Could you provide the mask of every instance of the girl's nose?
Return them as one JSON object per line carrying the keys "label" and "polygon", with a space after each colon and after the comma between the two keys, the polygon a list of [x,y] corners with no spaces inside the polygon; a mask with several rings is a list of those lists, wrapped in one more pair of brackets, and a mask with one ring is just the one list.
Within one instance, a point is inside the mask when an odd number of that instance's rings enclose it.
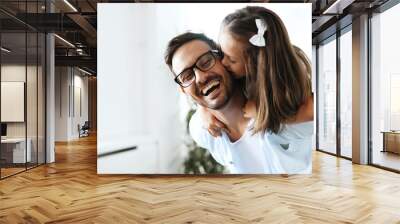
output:
{"label": "girl's nose", "polygon": [[229,67],[229,62],[226,57],[223,57],[221,63],[222,61],[222,63],[225,67]]}

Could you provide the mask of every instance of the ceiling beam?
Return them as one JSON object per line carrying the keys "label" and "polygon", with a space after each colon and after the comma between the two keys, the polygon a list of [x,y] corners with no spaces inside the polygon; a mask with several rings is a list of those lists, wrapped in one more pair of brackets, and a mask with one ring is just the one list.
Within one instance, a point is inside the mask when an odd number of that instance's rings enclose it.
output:
{"label": "ceiling beam", "polygon": [[[81,15],[79,14],[68,14],[67,16],[72,20],[78,25],[82,28],[82,29],[90,38],[87,39],[87,41],[91,41],[89,40],[92,39],[96,40],[97,35],[97,31],[88,21],[88,20]],[[95,46],[97,45],[96,41],[92,41],[90,44],[91,46]]]}
{"label": "ceiling beam", "polygon": [[336,0],[326,8],[323,12],[323,14],[342,14],[344,10],[345,9],[355,1],[356,0]]}
{"label": "ceiling beam", "polygon": [[317,17],[317,20],[316,21],[312,23],[312,31],[313,33],[321,29],[321,27],[329,21],[334,17],[336,17],[331,15],[329,16],[324,15],[326,16],[321,16]]}
{"label": "ceiling beam", "polygon": [[95,71],[96,69],[97,64],[96,60],[97,61],[95,57],[85,56],[55,56],[55,65],[58,66],[81,66],[90,68]]}

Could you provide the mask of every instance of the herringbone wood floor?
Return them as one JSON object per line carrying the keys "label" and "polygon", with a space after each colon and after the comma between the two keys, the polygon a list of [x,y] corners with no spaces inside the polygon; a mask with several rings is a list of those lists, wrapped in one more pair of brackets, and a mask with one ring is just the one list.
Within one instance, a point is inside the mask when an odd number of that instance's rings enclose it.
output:
{"label": "herringbone wood floor", "polygon": [[215,177],[149,176],[97,176],[96,171],[96,139],[92,137],[65,144],[56,144],[56,163],[40,167],[7,179],[0,181],[0,223],[172,223],[374,223],[400,223],[400,175],[368,166],[351,165],[351,162],[318,152],[314,153],[314,171],[312,175],[276,176],[221,176]]}

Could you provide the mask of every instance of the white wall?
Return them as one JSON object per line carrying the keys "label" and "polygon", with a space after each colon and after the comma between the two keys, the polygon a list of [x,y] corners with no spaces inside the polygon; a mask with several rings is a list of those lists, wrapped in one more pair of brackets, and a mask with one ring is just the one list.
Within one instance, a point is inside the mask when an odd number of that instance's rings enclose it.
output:
{"label": "white wall", "polygon": [[[141,8],[134,7],[130,4],[115,4],[109,5],[99,4],[98,29],[98,129],[98,153],[125,145],[136,144],[142,137],[149,138],[159,146],[158,153],[159,163],[157,169],[158,173],[177,173],[183,161],[179,148],[182,143],[182,138],[185,125],[179,122],[179,108],[178,104],[179,94],[167,67],[163,64],[163,55],[166,41],[177,31],[168,28],[167,20],[160,20],[156,22],[150,18],[162,15],[152,5],[148,4]],[[114,164],[107,164],[110,168],[98,166],[99,170],[106,171],[113,168]],[[154,30],[160,30],[164,35],[154,35]],[[128,166],[142,166],[138,164],[129,164]],[[126,171],[132,168],[127,166]]]}
{"label": "white wall", "polygon": [[[78,127],[77,129],[78,124],[83,125],[88,119],[88,78],[81,72],[75,68],[69,67],[56,67],[55,72],[55,141],[67,141],[79,138]],[[81,92],[81,97],[80,97],[82,108],[82,113],[79,113],[79,109],[75,106],[79,104],[77,96],[79,88]]]}
{"label": "white wall", "polygon": [[[44,127],[45,123],[44,116],[44,83],[42,70],[41,66],[36,66],[15,63],[3,64],[1,67],[1,82],[24,82],[26,86],[26,107],[23,105],[19,112],[27,115],[26,120],[19,122],[7,122],[7,137],[12,138],[19,138],[27,136],[29,140],[31,149],[32,161],[36,162],[36,157],[39,158],[39,163],[44,163],[44,136],[45,132]],[[12,109],[10,108],[2,107],[1,109],[3,112]],[[10,111],[14,113],[18,111]],[[36,153],[40,153],[38,157]]]}
{"label": "white wall", "polygon": [[[72,94],[76,94],[72,97],[74,100],[74,109],[73,107],[74,112],[72,117],[71,124],[72,128],[71,133],[74,139],[79,137],[79,133],[77,128],[78,124],[83,125],[85,121],[88,121],[88,77],[86,76],[81,76],[84,74],[79,71],[80,70],[75,69],[74,72],[74,80],[73,84],[74,88],[74,93]],[[78,98],[79,94],[78,92],[80,89],[80,99]],[[79,107],[82,107],[80,108],[81,112],[79,111]]]}
{"label": "white wall", "polygon": [[24,117],[24,113],[25,91],[25,82],[7,82],[1,81],[1,108],[4,108],[4,110],[1,110],[1,122],[24,122],[25,118]]}
{"label": "white wall", "polygon": [[[27,74],[30,86],[36,86],[36,83],[31,76],[36,76],[36,66],[28,66],[16,64],[7,64],[1,66],[1,81],[5,82],[10,81],[26,82],[26,76]],[[36,105],[36,88],[27,88],[28,93],[27,94],[27,104],[28,108],[27,119],[29,123],[28,126],[28,136],[35,131],[36,135],[36,120],[37,118],[36,113],[33,113],[34,110],[36,112],[37,103]],[[25,137],[25,127],[26,122],[7,122],[7,133],[8,137]],[[7,108],[0,108],[3,110],[7,110]],[[33,101],[35,104],[30,105]],[[34,124],[31,123],[34,121]]]}
{"label": "white wall", "polygon": [[[152,18],[172,18],[180,20],[182,15],[172,15],[164,10],[160,10],[156,8],[152,7],[147,9],[144,13],[148,19],[143,26],[148,27],[146,30],[147,34],[140,36],[141,40],[146,41],[145,56],[146,60],[143,61],[143,71],[144,77],[143,81],[145,88],[144,94],[146,94],[144,102],[144,114],[146,115],[144,125],[144,129],[149,135],[157,136],[157,140],[160,147],[159,153],[159,165],[161,173],[175,173],[179,171],[183,162],[181,150],[182,141],[185,124],[179,120],[179,115],[180,111],[178,105],[179,93],[175,84],[171,79],[171,75],[165,65],[159,62],[163,62],[165,43],[169,40],[168,36],[174,34],[174,30],[169,29],[169,20],[163,19],[159,19],[155,22]],[[157,36],[152,42],[146,39],[154,34],[154,30],[160,30],[164,35]],[[156,56],[153,54],[157,52]]]}
{"label": "white wall", "polygon": [[69,114],[68,108],[69,106],[68,99],[69,101],[68,88],[69,83],[68,68],[66,67],[56,67],[55,70],[55,141],[68,141],[68,124],[67,122]]}

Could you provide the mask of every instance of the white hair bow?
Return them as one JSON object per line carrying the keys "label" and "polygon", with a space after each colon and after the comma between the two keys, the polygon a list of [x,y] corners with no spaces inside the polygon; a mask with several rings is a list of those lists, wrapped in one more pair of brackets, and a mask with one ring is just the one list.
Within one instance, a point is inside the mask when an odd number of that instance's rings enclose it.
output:
{"label": "white hair bow", "polygon": [[250,43],[255,46],[262,47],[266,46],[265,40],[263,36],[264,36],[264,34],[267,29],[267,27],[265,23],[262,19],[256,19],[255,21],[258,29],[258,33],[251,37],[249,40]]}

